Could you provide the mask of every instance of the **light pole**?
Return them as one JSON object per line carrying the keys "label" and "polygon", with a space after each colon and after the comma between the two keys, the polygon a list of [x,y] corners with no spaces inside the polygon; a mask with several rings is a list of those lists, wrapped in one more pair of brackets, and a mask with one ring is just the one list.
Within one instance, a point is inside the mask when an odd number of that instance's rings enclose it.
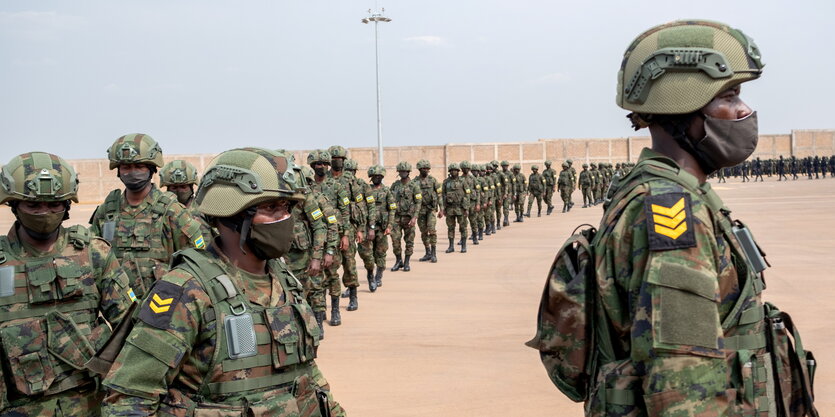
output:
{"label": "light pole", "polygon": [[381,94],[379,68],[378,28],[378,22],[389,22],[392,20],[383,15],[385,9],[383,8],[378,11],[372,12],[370,8],[368,11],[369,17],[362,19],[362,23],[367,24],[373,21],[374,25],[375,45],[375,64],[376,82],[377,114],[377,130],[378,164],[384,166],[383,154],[382,135],[381,108]]}

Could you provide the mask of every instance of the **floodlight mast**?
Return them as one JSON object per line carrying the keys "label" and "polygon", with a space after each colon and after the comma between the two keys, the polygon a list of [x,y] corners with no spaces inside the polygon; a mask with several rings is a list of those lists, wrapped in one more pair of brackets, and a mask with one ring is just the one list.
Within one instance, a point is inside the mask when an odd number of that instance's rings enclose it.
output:
{"label": "floodlight mast", "polygon": [[376,94],[377,104],[377,137],[378,159],[378,164],[384,167],[382,133],[381,106],[381,91],[380,82],[379,59],[378,34],[378,22],[389,22],[392,20],[384,16],[385,9],[383,8],[376,11],[368,10],[369,17],[362,19],[362,23],[367,24],[373,21],[374,25],[375,53]]}

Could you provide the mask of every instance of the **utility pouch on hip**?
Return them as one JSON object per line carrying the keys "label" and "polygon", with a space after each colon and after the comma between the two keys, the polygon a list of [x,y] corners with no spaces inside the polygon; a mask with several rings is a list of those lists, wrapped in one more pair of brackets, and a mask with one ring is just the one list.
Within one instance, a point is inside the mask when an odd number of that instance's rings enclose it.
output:
{"label": "utility pouch on hip", "polygon": [[116,226],[115,221],[106,221],[102,226],[102,238],[106,240],[112,244],[115,236],[115,232]]}
{"label": "utility pouch on hip", "polygon": [[15,266],[4,266],[0,268],[0,297],[6,297],[14,295],[15,291],[14,278],[15,270]]}
{"label": "utility pouch on hip", "polygon": [[257,354],[257,346],[256,337],[253,320],[250,313],[243,313],[239,315],[229,315],[224,318],[224,327],[226,335],[227,347],[230,359],[235,359],[253,356]]}
{"label": "utility pouch on hip", "polygon": [[94,349],[88,340],[81,332],[76,324],[68,315],[55,311],[46,314],[47,340],[48,351],[55,357],[76,369],[84,369],[86,363],[95,353]]}

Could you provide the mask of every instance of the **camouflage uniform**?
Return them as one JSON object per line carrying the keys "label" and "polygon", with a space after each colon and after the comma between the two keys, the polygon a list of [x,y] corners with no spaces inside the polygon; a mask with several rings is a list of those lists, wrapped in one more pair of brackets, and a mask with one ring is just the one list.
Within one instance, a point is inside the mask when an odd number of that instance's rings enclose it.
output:
{"label": "camouflage uniform", "polygon": [[498,161],[495,160],[490,163],[492,170],[491,176],[496,186],[496,198],[494,204],[495,216],[495,220],[493,228],[494,233],[502,228],[502,210],[507,192],[507,187],[504,181],[504,177],[498,170],[499,165]]}
{"label": "camouflage uniform", "polygon": [[[392,247],[396,260],[395,264],[391,270],[396,271],[402,268],[408,272],[410,268],[409,262],[414,250],[415,227],[409,223],[419,215],[422,205],[423,197],[421,189],[416,180],[408,179],[404,182],[402,178],[392,183],[390,190],[395,203],[395,215],[391,233]],[[397,166],[398,172],[411,172],[411,165],[407,162],[401,161]],[[405,243],[405,253],[401,251],[401,238]],[[428,249],[434,254],[434,244]],[[406,258],[400,257],[402,253]]]}
{"label": "camouflage uniform", "polygon": [[[193,218],[183,205],[179,203],[173,194],[161,191],[152,184],[150,191],[141,203],[135,206],[129,204],[121,190],[113,190],[95,211],[90,219],[91,231],[109,241],[117,257],[131,280],[131,286],[139,299],[143,298],[148,288],[167,271],[173,252],[191,247],[202,249],[205,245],[200,223]],[[111,147],[109,153],[111,170],[121,164],[142,163],[151,166],[162,167],[162,152],[154,140],[143,133],[121,136]]]}
{"label": "camouflage uniform", "polygon": [[[373,279],[375,286],[381,286],[383,271],[386,267],[386,257],[388,250],[388,236],[385,231],[390,231],[395,221],[396,202],[389,188],[381,183],[377,185],[372,184],[366,192],[366,199],[369,204],[374,204],[378,215],[374,228],[376,232],[373,240],[366,240],[359,249],[369,276],[369,280],[372,280],[372,274],[376,265],[377,269]],[[385,169],[378,164],[367,169],[369,177],[376,175],[385,176]]]}
{"label": "camouflage uniform", "polygon": [[[438,210],[443,208],[440,199],[440,194],[442,190],[441,185],[433,176],[427,174],[424,178],[422,175],[414,179],[421,189],[422,201],[417,223],[421,233],[421,237],[423,244],[427,248],[437,245],[436,218],[436,214]],[[422,167],[431,168],[429,162],[425,160],[420,160],[417,165],[419,170]]]}
{"label": "camouflage uniform", "polygon": [[[547,207],[547,215],[551,214],[554,208],[552,201],[553,196],[557,182],[557,171],[550,167],[552,164],[550,160],[546,160],[545,163],[546,169],[542,173],[542,175],[545,180],[545,184],[544,201]],[[562,196],[563,191],[561,186],[560,191]],[[566,185],[570,185],[567,179]],[[563,195],[563,200],[566,200]]]}
{"label": "camouflage uniform", "polygon": [[[324,303],[314,306],[310,297],[314,287],[313,280],[318,280],[321,288],[321,277],[310,276],[308,269],[312,260],[322,261],[325,253],[325,243],[328,236],[328,223],[324,222],[325,212],[319,204],[319,199],[312,193],[307,193],[303,202],[295,205],[292,210],[292,214],[294,221],[294,238],[289,251],[284,257],[288,267],[295,277],[303,284],[306,297],[316,313],[324,312],[326,307]],[[334,242],[330,242],[333,250]],[[335,218],[332,225],[336,225]]]}
{"label": "camouflage uniform", "polygon": [[517,217],[515,222],[523,222],[523,218],[525,198],[527,190],[527,179],[520,171],[521,167],[520,164],[514,164],[513,169],[513,179],[512,177],[514,192],[514,211]]}
{"label": "camouflage uniform", "polygon": [[[209,225],[207,220],[196,208],[194,202],[194,188],[198,182],[198,177],[196,168],[190,163],[184,160],[173,160],[163,166],[160,172],[160,187],[166,187],[166,190],[176,195],[178,201],[185,206],[186,210],[201,226],[201,233],[205,239],[213,235],[212,229]],[[179,186],[188,186],[188,192],[175,192],[170,188]]]}
{"label": "camouflage uniform", "polygon": [[594,205],[594,197],[592,191],[594,184],[594,177],[591,171],[588,170],[588,164],[583,164],[583,169],[580,173],[579,179],[579,183],[581,187],[582,194],[584,203],[583,208],[589,207]]}
{"label": "camouflage uniform", "polygon": [[[459,243],[462,247],[461,252],[466,254],[467,228],[467,221],[469,205],[469,196],[467,192],[467,185],[463,178],[459,176],[451,176],[444,180],[443,185],[442,197],[444,204],[443,214],[446,218],[448,232],[449,246],[446,253],[454,252],[455,226],[457,222],[461,238]],[[448,166],[449,172],[460,171],[458,164],[454,163]]]}
{"label": "camouflage uniform", "polygon": [[469,224],[473,244],[478,245],[478,211],[480,210],[479,206],[481,203],[480,198],[480,194],[476,187],[478,180],[472,173],[471,169],[471,165],[469,161],[462,161],[459,165],[463,172],[461,177],[465,185],[465,193],[467,196],[469,206],[469,210],[467,212],[467,219]]}
{"label": "camouflage uniform", "polygon": [[[129,284],[129,279],[120,267],[107,242],[93,235],[81,224],[65,228],[58,223],[53,248],[44,253],[22,238],[19,233],[30,233],[18,219],[5,237],[0,235],[0,346],[2,350],[3,367],[0,371],[0,414],[7,416],[99,416],[102,393],[97,389],[98,373],[107,373],[107,368],[92,366],[99,359],[94,357],[110,338],[112,327],[118,326],[126,316],[129,307],[135,298]],[[69,200],[77,201],[77,184],[75,171],[59,156],[33,151],[16,157],[1,170],[0,204],[9,202],[16,217],[21,215],[19,204],[23,202],[63,202],[69,209]]]}
{"label": "camouflage uniform", "polygon": [[506,227],[510,225],[509,216],[511,206],[512,206],[515,194],[515,188],[513,180],[513,174],[509,169],[509,161],[502,161],[501,164],[502,170],[500,173],[503,177],[503,184],[505,184],[504,189],[506,197],[503,202],[503,208],[502,210],[504,217],[502,225]]}
{"label": "camouflage uniform", "polygon": [[531,209],[535,199],[536,201],[538,212],[538,217],[541,216],[542,198],[545,186],[545,181],[541,174],[538,173],[538,167],[534,164],[531,168],[533,172],[529,175],[528,182],[528,192],[530,193],[530,197],[528,201],[526,217],[530,217]]}
{"label": "camouflage uniform", "polygon": [[379,215],[376,204],[371,196],[371,185],[355,175],[359,166],[356,161],[352,159],[347,159],[345,165],[345,172],[353,177],[355,185],[365,200],[363,204],[365,205],[366,221],[364,225],[357,230],[362,230],[364,234],[363,241],[358,243],[357,250],[368,272],[370,290],[375,291],[370,287],[376,283],[373,279],[373,266],[375,262],[373,251],[365,251],[362,245],[368,246],[373,239],[369,239],[373,230],[375,239],[378,232],[383,233],[376,229]]}
{"label": "camouflage uniform", "polygon": [[562,212],[566,212],[570,211],[571,207],[571,195],[572,193],[571,176],[567,163],[563,163],[562,170],[559,174],[558,185],[559,185],[560,195],[564,205]]}
{"label": "camouflage uniform", "polygon": [[487,164],[483,165],[483,181],[482,190],[488,195],[487,202],[487,206],[484,212],[484,221],[485,225],[484,230],[484,234],[490,236],[495,230],[495,208],[496,204],[499,199],[499,196],[494,177],[492,174],[491,165]]}
{"label": "camouflage uniform", "polygon": [[476,184],[476,188],[479,195],[479,199],[481,203],[481,208],[477,213],[477,225],[479,240],[483,240],[483,236],[486,228],[487,222],[489,218],[488,209],[492,204],[493,198],[493,194],[489,187],[489,183],[484,176],[485,173],[482,165],[478,164],[473,168],[477,173]]}

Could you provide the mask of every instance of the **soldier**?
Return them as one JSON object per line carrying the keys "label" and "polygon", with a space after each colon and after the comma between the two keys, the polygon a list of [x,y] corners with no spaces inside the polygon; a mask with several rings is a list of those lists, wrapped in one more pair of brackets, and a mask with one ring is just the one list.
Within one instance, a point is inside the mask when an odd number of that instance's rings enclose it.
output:
{"label": "soldier", "polygon": [[[399,180],[393,183],[390,189],[395,203],[395,216],[391,232],[392,246],[396,261],[390,271],[397,271],[402,268],[404,272],[410,272],[410,259],[414,251],[415,228],[421,208],[423,199],[422,191],[417,181],[412,181],[410,175],[412,167],[407,161],[401,161],[396,166],[399,176]],[[434,245],[429,248],[430,262],[437,262]],[[405,243],[405,253],[401,251],[401,237]],[[400,255],[405,254],[405,258]]]}
{"label": "soldier", "polygon": [[[567,162],[569,166],[569,171],[571,174],[571,193],[573,194],[574,189],[577,187],[577,180],[578,180],[576,171],[574,167],[573,166],[573,162],[570,158],[565,161]],[[569,205],[573,207],[574,204],[572,200]]]}
{"label": "soldier", "polygon": [[545,180],[543,179],[541,174],[538,173],[538,166],[534,164],[531,168],[532,172],[529,176],[528,181],[528,191],[530,195],[528,202],[526,217],[530,217],[531,209],[535,198],[537,205],[538,213],[537,217],[541,217],[542,195],[544,191]]}
{"label": "soldier", "polygon": [[205,219],[193,205],[194,187],[198,182],[198,177],[196,168],[190,163],[184,160],[173,160],[163,166],[160,172],[160,187],[166,187],[166,191],[173,193],[177,196],[177,201],[185,206],[185,207],[195,220],[199,222],[201,226],[201,234],[205,237],[212,236],[212,232]]}
{"label": "soldier", "polygon": [[763,169],[763,165],[761,160],[759,156],[754,160],[753,165],[753,172],[755,177],[753,181],[756,182],[758,177],[760,181],[760,182],[764,182],[764,179],[762,173]]}
{"label": "soldier", "polygon": [[822,156],[820,159],[820,169],[822,176],[822,178],[826,178],[826,175],[828,170],[829,164],[829,160],[827,156]]}
{"label": "soldier", "polygon": [[[429,175],[431,165],[428,160],[422,159],[417,162],[417,167],[419,171],[420,175],[415,181],[419,186],[421,190],[422,202],[418,216],[417,224],[421,233],[421,238],[426,250],[426,254],[418,260],[425,261],[437,262],[435,247],[437,243],[436,220],[436,212],[443,209],[442,202],[440,196],[442,190],[441,185],[433,176]],[[404,265],[408,264],[407,260]]]}
{"label": "soldier", "polygon": [[280,259],[288,250],[293,239],[292,207],[305,199],[295,183],[302,181],[289,167],[290,161],[279,153],[257,148],[243,148],[224,152],[212,161],[202,179],[196,198],[199,210],[205,214],[219,231],[219,238],[211,242],[206,251],[188,250],[179,252],[172,263],[173,269],[155,284],[140,308],[137,321],[104,384],[110,391],[103,408],[105,415],[277,415],[293,412],[302,415],[345,415],[344,411],[333,399],[328,384],[314,362],[319,341],[319,330],[312,311],[304,298],[302,286]]}
{"label": "soldier", "polygon": [[499,162],[496,160],[492,160],[490,164],[492,168],[492,175],[496,188],[497,199],[494,201],[495,221],[493,229],[494,233],[502,228],[502,212],[505,200],[507,199],[507,190],[508,186],[505,182],[505,177],[499,171]]}
{"label": "soldier", "polygon": [[718,182],[719,183],[727,182],[725,176],[725,168],[721,169],[720,168],[717,172]]}
{"label": "soldier", "polygon": [[485,226],[483,229],[484,235],[489,236],[495,232],[495,213],[494,209],[496,202],[499,198],[495,180],[492,174],[492,165],[488,163],[480,165],[481,169],[481,176],[483,181],[482,190],[489,196],[486,200],[487,207],[485,208],[484,215],[484,220]]}
{"label": "soldier", "polygon": [[449,246],[445,253],[451,253],[455,251],[454,247],[455,229],[456,222],[458,223],[461,239],[459,243],[461,246],[461,253],[466,253],[467,233],[467,214],[469,207],[469,197],[467,191],[467,183],[459,176],[460,170],[458,164],[453,163],[448,166],[449,177],[443,181],[443,187],[442,195],[443,203],[443,208],[439,213],[439,218],[447,217],[446,221],[448,230]]}
{"label": "soldier", "polygon": [[462,161],[459,165],[463,173],[461,178],[465,185],[465,191],[466,197],[469,201],[468,204],[470,208],[467,212],[467,218],[470,228],[472,243],[475,245],[479,245],[477,227],[477,214],[480,210],[480,194],[476,187],[477,183],[477,179],[471,172],[471,165],[469,161]]}
{"label": "soldier", "polygon": [[148,288],[167,271],[172,255],[176,251],[192,247],[202,249],[205,245],[200,223],[194,219],[173,194],[159,190],[151,180],[157,169],[163,167],[162,151],[156,141],[144,134],[128,134],[117,139],[108,151],[110,169],[116,169],[118,177],[127,188],[123,191],[118,189],[111,192],[93,214],[90,220],[92,232],[110,242],[117,257],[131,280],[130,284],[139,300],[143,298]]}
{"label": "soldier", "polygon": [[790,171],[793,176],[793,180],[797,180],[798,178],[798,162],[796,156],[792,155],[791,158],[790,167]]}
{"label": "soldier", "polygon": [[501,165],[502,169],[501,174],[503,177],[503,184],[506,184],[505,188],[506,196],[503,202],[503,211],[504,219],[502,225],[506,227],[510,225],[509,216],[511,206],[513,203],[515,192],[513,179],[514,175],[509,169],[510,163],[506,160],[502,160]]}
{"label": "soldier", "polygon": [[782,181],[784,179],[788,180],[787,179],[786,174],[785,176],[786,166],[786,162],[783,157],[783,155],[780,155],[777,164],[778,181]]}
{"label": "soldier", "polygon": [[512,169],[514,186],[514,212],[516,216],[515,222],[524,222],[523,218],[525,198],[527,190],[527,180],[521,172],[521,166],[519,163],[515,163]]}
{"label": "soldier", "polygon": [[0,235],[0,341],[3,353],[3,370],[0,374],[0,413],[4,416],[53,416],[58,415],[99,416],[102,393],[97,389],[98,373],[106,373],[107,369],[92,366],[95,355],[107,342],[113,328],[122,323],[135,297],[125,274],[107,242],[95,236],[82,225],[63,227],[72,203],[77,201],[78,182],[75,170],[62,158],[48,153],[32,152],[16,156],[0,170],[0,204],[9,204],[16,220],[7,235]]}
{"label": "soldier", "polygon": [[[375,226],[372,230],[376,230],[373,240],[366,240],[359,248],[362,257],[365,262],[365,267],[368,273],[369,289],[382,286],[383,271],[386,267],[386,256],[388,249],[388,241],[395,219],[395,214],[397,205],[393,195],[388,187],[381,183],[386,173],[385,168],[379,165],[374,165],[368,168],[367,173],[372,183],[366,194],[367,203],[376,205],[377,218]],[[376,274],[372,274],[376,265]],[[370,263],[365,259],[372,259]]]}
{"label": "soldier", "polygon": [[479,217],[479,240],[483,240],[484,235],[492,235],[491,218],[493,214],[491,207],[493,207],[495,199],[495,186],[487,175],[487,169],[486,164],[478,164],[477,169],[479,178],[482,206]]}
{"label": "soldier", "polygon": [[[330,267],[324,266],[325,276],[322,286],[324,292],[329,292],[331,300],[331,318],[329,322],[331,326],[341,326],[341,315],[339,307],[339,299],[341,287],[338,269],[342,264],[341,255],[349,246],[349,241],[354,237],[350,223],[350,199],[346,190],[342,184],[328,175],[328,169],[332,160],[330,153],[324,150],[314,150],[308,154],[307,162],[314,172],[314,181],[310,183],[311,192],[318,193],[325,197],[330,206],[338,211],[337,219],[339,243]],[[328,216],[328,221],[333,220]]]}
{"label": "soldier", "polygon": [[558,181],[561,198],[564,204],[562,211],[564,213],[570,211],[571,207],[571,194],[572,189],[571,180],[571,175],[567,162],[562,162],[562,169],[559,175]]}
{"label": "soldier", "polygon": [[[557,172],[552,167],[551,169],[552,161],[547,159],[544,163],[546,168],[543,172],[542,175],[545,180],[544,200],[547,207],[546,215],[550,215],[554,208],[552,201],[553,196],[557,182]],[[569,173],[569,177],[566,181],[566,185],[569,185],[570,177],[570,171]],[[562,196],[563,191],[561,187],[560,191]],[[566,167],[567,163],[565,163]]]}
{"label": "soldier", "polygon": [[[634,415],[681,416],[775,415],[785,404],[774,391],[784,377],[792,377],[771,366],[792,354],[768,349],[766,333],[778,327],[763,318],[763,311],[774,311],[762,302],[761,254],[755,251],[746,252],[734,230],[742,226],[733,222],[719,197],[705,181],[708,174],[744,161],[755,148],[757,137],[757,115],[741,100],[739,84],[760,77],[762,66],[759,50],[748,35],[718,23],[692,20],[669,23],[648,30],[631,43],[618,73],[618,105],[627,110],[635,128],[649,127],[653,149],[644,149],[632,174],[618,184],[591,245],[597,263],[593,272],[598,280],[594,315],[600,319],[593,348],[597,362],[585,406],[586,416],[617,416]],[[780,415],[816,415],[811,397],[797,398],[794,392],[781,390],[785,399],[796,399]],[[546,337],[568,346],[575,341],[564,337],[563,329],[541,329]],[[673,56],[713,60],[711,65],[676,66]],[[791,358],[805,368],[805,358]]]}
{"label": "soldier", "polygon": [[594,179],[593,178],[591,171],[589,171],[589,164],[585,163],[582,166],[583,170],[580,172],[579,181],[581,188],[584,203],[583,208],[591,207],[593,204],[593,197],[592,188]]}
{"label": "soldier", "polygon": [[[302,169],[291,162],[287,170],[292,170],[299,180],[296,182],[297,192],[304,196],[304,201],[294,205],[291,211],[294,223],[293,230],[293,240],[284,258],[290,271],[303,285],[305,297],[313,310],[323,339],[323,324],[326,309],[323,296],[321,305],[313,309],[314,301],[311,296],[315,285],[314,281],[319,281],[317,286],[321,288],[321,276],[323,269],[326,241],[329,236],[329,226],[333,226],[329,248],[331,261],[336,247],[338,229],[335,217],[332,224],[325,223],[325,209],[319,203],[319,198],[324,199],[321,195],[315,195],[307,185]],[[293,159],[280,152],[275,152],[289,161]]]}
{"label": "soldier", "polygon": [[476,241],[483,240],[484,230],[486,226],[486,208],[492,195],[489,192],[489,187],[486,187],[486,182],[483,177],[484,171],[481,164],[473,164],[472,169],[477,194],[478,194],[479,207],[476,211],[476,232],[474,232],[474,239],[477,237]]}
{"label": "soldier", "polygon": [[750,181],[749,176],[750,164],[748,160],[742,162],[741,168],[742,178],[742,182],[746,182]]}
{"label": "soldier", "polygon": [[[347,152],[342,146],[334,145],[327,150],[331,155],[331,165],[330,176],[342,184],[348,194],[350,200],[349,211],[349,236],[348,247],[342,250],[342,262],[343,272],[342,281],[348,292],[349,302],[346,311],[354,311],[358,309],[358,301],[357,288],[359,284],[356,265],[357,244],[364,241],[369,219],[376,220],[376,207],[367,205],[364,194],[364,187],[356,181],[356,177],[345,171],[345,165],[347,158]],[[374,234],[374,230],[370,228],[369,233]]]}
{"label": "soldier", "polygon": [[[365,226],[362,228],[365,232],[365,240],[358,242],[357,250],[366,268],[369,285],[369,290],[372,292],[376,291],[376,281],[374,277],[373,265],[375,264],[374,253],[362,250],[362,246],[367,243],[375,240],[377,232],[378,218],[377,206],[371,194],[371,186],[356,175],[358,169],[358,165],[356,161],[352,159],[347,159],[345,163],[345,173],[351,177],[364,198],[367,213]],[[343,298],[350,296],[350,290],[346,290],[342,295]],[[371,287],[372,283],[375,287],[372,291]],[[371,267],[370,271],[368,268],[369,264]],[[387,241],[387,237],[383,240]]]}

